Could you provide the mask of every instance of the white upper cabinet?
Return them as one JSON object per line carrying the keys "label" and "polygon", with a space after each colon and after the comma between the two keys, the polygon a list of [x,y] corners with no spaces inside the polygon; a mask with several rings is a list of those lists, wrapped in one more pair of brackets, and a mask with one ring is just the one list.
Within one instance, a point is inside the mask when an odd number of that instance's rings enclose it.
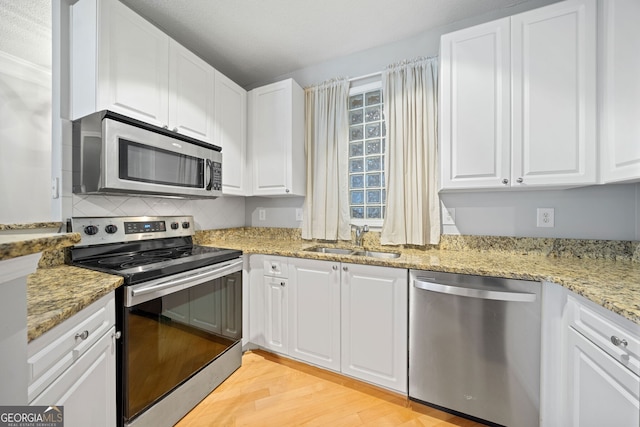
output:
{"label": "white upper cabinet", "polygon": [[604,183],[640,181],[640,26],[640,0],[607,0],[600,3],[600,54],[599,58],[600,118],[601,178]]}
{"label": "white upper cabinet", "polygon": [[71,118],[76,119],[100,110],[108,109],[153,125],[164,127],[195,138],[213,143],[214,117],[214,86],[215,70],[199,58],[172,40],[164,33],[117,0],[81,0],[72,6],[71,57]]}
{"label": "white upper cabinet", "polygon": [[551,187],[563,187],[592,184],[596,182],[595,102],[596,86],[596,13],[595,0],[569,0],[445,35],[441,39],[441,189]]}
{"label": "white upper cabinet", "polygon": [[224,195],[250,195],[251,176],[248,175],[246,141],[247,91],[216,70],[215,83],[215,106],[216,130],[215,137],[216,145],[222,146],[223,160],[223,173],[222,180]]}
{"label": "white upper cabinet", "polygon": [[304,144],[304,91],[294,80],[288,79],[283,81],[257,88],[249,92],[249,136],[253,170],[253,196],[285,196],[289,195],[304,196],[306,191]]}
{"label": "white upper cabinet", "polygon": [[205,141],[214,142],[214,92],[215,69],[184,47],[170,39],[169,50],[169,128],[179,133]]}

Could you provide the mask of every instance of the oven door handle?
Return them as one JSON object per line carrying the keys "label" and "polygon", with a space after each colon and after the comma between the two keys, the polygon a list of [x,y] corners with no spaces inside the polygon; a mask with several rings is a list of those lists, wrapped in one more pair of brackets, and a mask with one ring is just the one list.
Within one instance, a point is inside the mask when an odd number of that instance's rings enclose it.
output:
{"label": "oven door handle", "polygon": [[225,273],[227,272],[232,273],[235,268],[243,264],[243,259],[238,260],[228,264],[196,273],[187,275],[182,277],[161,282],[145,287],[131,289],[131,296],[136,297],[147,294],[175,287],[179,290],[184,288],[182,285],[189,283],[189,287],[194,286],[212,278],[222,277],[224,274],[218,275],[222,272]]}

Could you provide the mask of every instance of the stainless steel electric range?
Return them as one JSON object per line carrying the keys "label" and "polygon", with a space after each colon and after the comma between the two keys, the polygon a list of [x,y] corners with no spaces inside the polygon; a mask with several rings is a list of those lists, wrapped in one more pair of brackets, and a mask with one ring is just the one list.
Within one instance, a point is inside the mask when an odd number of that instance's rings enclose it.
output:
{"label": "stainless steel electric range", "polygon": [[124,277],[124,285],[116,291],[116,328],[122,333],[117,346],[118,418],[120,426],[172,426],[241,365],[242,309],[242,251],[193,245],[194,224],[191,216],[175,217],[78,217],[71,220],[71,230],[82,234],[82,241],[71,250],[71,264]]}

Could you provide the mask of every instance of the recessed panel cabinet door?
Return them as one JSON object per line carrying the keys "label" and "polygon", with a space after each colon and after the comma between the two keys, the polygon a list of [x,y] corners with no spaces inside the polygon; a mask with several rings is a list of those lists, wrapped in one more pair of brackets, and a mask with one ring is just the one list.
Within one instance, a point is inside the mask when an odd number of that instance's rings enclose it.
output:
{"label": "recessed panel cabinet door", "polygon": [[291,259],[289,266],[290,282],[289,297],[289,355],[305,361],[337,371],[340,369],[340,263],[335,262],[299,259]]}
{"label": "recessed panel cabinet door", "polygon": [[601,89],[600,106],[600,142],[602,150],[602,179],[604,183],[640,180],[640,26],[640,0],[608,0],[600,3],[602,7],[599,13],[601,25],[599,34],[602,41],[601,67],[599,71],[599,85]]}
{"label": "recessed panel cabinet door", "polygon": [[402,269],[342,263],[341,309],[342,337],[341,371],[345,374],[407,394],[408,288],[408,270]]}
{"label": "recessed panel cabinet door", "polygon": [[581,335],[572,328],[568,328],[567,345],[568,364],[567,383],[568,391],[567,395],[568,399],[566,413],[567,419],[565,425],[573,427],[598,427],[605,426],[628,427],[637,427],[640,423],[640,378]]}
{"label": "recessed panel cabinet door", "polygon": [[221,146],[224,160],[222,182],[224,194],[244,196],[250,195],[251,175],[247,176],[246,124],[247,110],[247,92],[241,87],[219,72],[216,72],[215,83],[215,113],[216,129],[215,144]]}
{"label": "recessed panel cabinet door", "polygon": [[512,96],[513,113],[512,118],[512,135],[513,157],[511,182],[513,186],[569,185],[596,183],[596,143],[595,139],[596,107],[596,0],[568,0],[516,15],[511,18],[512,45],[511,49],[513,89]]}
{"label": "recessed panel cabinet door", "polygon": [[264,347],[279,353],[288,354],[288,279],[264,276],[264,279]]}
{"label": "recessed panel cabinet door", "polygon": [[167,94],[168,74],[169,37],[158,29],[118,1],[100,1],[99,7],[98,72],[98,109],[107,108],[154,125],[163,126],[168,123],[168,98]]}
{"label": "recessed panel cabinet door", "polygon": [[444,35],[441,41],[440,109],[441,171],[442,180],[441,185],[443,189],[504,187],[503,180],[510,177],[510,28],[509,17]]}
{"label": "recessed panel cabinet door", "polygon": [[208,142],[213,143],[214,125],[214,85],[215,69],[175,41],[171,40],[169,46],[169,125],[172,130],[191,137]]}

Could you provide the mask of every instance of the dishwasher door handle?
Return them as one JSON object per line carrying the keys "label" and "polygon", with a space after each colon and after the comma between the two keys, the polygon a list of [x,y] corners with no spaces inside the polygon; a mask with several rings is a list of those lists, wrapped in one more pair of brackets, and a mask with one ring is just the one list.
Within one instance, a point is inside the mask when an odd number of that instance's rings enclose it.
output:
{"label": "dishwasher door handle", "polygon": [[416,278],[413,282],[414,287],[419,289],[441,293],[453,295],[492,300],[512,302],[534,302],[537,298],[536,294],[532,293],[528,293],[507,291],[499,291],[488,289],[480,289],[457,286],[429,281],[429,278]]}

